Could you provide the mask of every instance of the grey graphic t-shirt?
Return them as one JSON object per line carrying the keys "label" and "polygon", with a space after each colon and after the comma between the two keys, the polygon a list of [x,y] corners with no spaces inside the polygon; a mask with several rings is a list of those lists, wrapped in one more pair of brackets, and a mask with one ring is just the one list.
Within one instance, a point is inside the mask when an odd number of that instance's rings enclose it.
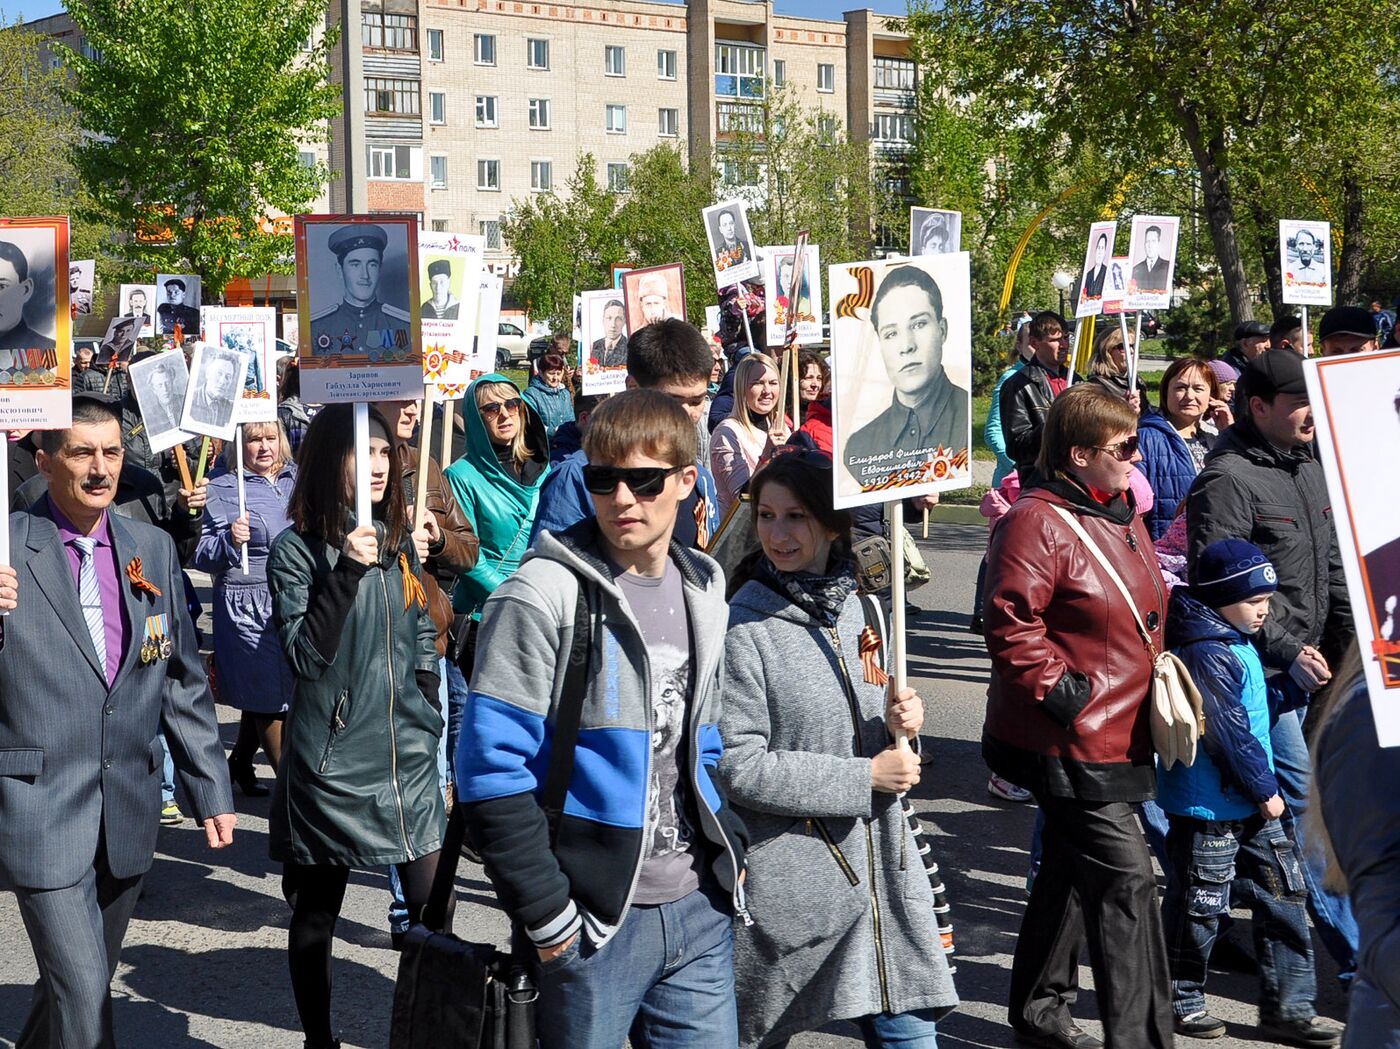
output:
{"label": "grey graphic t-shirt", "polygon": [[701,857],[691,816],[694,801],[686,767],[687,713],[693,688],[689,628],[680,572],[668,559],[663,577],[651,578],[614,569],[615,578],[641,629],[648,651],[651,673],[653,716],[652,752],[645,833],[647,846],[633,901],[638,904],[658,904],[676,901],[698,888]]}

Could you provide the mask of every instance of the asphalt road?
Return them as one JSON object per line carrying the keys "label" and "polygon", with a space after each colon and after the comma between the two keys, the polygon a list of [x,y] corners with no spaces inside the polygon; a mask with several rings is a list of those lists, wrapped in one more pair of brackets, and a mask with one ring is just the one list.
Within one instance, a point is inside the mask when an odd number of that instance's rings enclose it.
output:
{"label": "asphalt road", "polygon": [[[939,1041],[944,1049],[1014,1045],[1004,1014],[1010,963],[1025,899],[1024,882],[1034,810],[989,798],[978,745],[989,662],[981,641],[966,631],[975,576],[986,534],[979,527],[935,526],[923,547],[934,581],[910,597],[923,611],[910,619],[910,674],[929,705],[925,744],[934,756],[914,796],[946,880],[954,913],[960,1009],[940,1024]],[[267,857],[267,800],[241,798],[235,846],[214,854],[192,822],[160,832],[160,850],[128,934],[114,984],[116,1036],[122,1049],[300,1049],[302,1041],[286,974],[285,934],[288,909],[281,898],[279,873]],[[346,1048],[384,1049],[386,1040],[396,960],[386,931],[387,883],[377,871],[353,874],[335,946],[334,1018]],[[0,894],[0,1044],[11,1045],[23,1022],[36,969],[12,896]],[[1230,1025],[1229,1037],[1212,1044],[1227,1049],[1272,1045],[1255,1039],[1255,978],[1213,972],[1208,989],[1212,1010]],[[506,926],[480,869],[463,863],[455,931],[468,939],[503,941]],[[1319,957],[1320,1012],[1337,1021],[1346,1011],[1329,959]],[[794,1038],[793,1049],[857,1046],[859,1040],[848,1026]],[[1097,1034],[1091,974],[1085,966],[1077,1015]],[[226,743],[234,739],[237,712],[219,708]]]}

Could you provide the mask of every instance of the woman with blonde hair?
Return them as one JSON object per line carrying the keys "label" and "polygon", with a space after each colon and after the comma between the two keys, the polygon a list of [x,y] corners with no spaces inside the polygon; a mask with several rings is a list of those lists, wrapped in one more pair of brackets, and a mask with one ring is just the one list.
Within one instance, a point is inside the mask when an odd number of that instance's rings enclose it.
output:
{"label": "woman with blonde hair", "polygon": [[729,417],[721,422],[711,434],[711,469],[718,487],[721,515],[726,514],[744,490],[755,472],[790,436],[791,426],[787,417],[777,418],[780,382],[778,367],[774,359],[754,351],[736,365],[734,385],[734,406]]}
{"label": "woman with blonde hair", "polygon": [[[237,741],[228,759],[231,777],[247,797],[267,796],[270,788],[259,783],[252,761],[260,743],[274,774],[281,758],[283,720],[290,703],[295,681],[272,623],[272,598],[268,587],[267,562],[273,539],[290,525],[288,510],[297,472],[286,433],[277,421],[242,424],[245,511],[239,514],[239,478],[234,466],[210,480],[200,536],[190,566],[213,577],[213,636],[215,676],[221,701],[242,711]],[[225,450],[226,459],[234,458],[232,443]],[[243,550],[247,550],[247,573],[243,569]]]}
{"label": "woman with blonde hair", "polygon": [[1096,335],[1087,369],[1087,381],[1099,386],[1127,400],[1142,417],[1152,410],[1147,387],[1141,378],[1137,377],[1132,391],[1128,387],[1128,364],[1127,351],[1120,326],[1112,322]]}

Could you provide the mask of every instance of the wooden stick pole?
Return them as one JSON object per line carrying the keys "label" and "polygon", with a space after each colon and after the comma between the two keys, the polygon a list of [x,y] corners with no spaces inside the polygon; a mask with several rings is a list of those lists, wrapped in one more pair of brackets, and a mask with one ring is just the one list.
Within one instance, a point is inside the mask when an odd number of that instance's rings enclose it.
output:
{"label": "wooden stick pole", "polygon": [[423,527],[426,514],[427,482],[429,463],[431,456],[432,408],[428,395],[429,390],[425,387],[423,402],[424,410],[420,414],[420,441],[418,470],[415,480],[415,499],[413,525],[415,532]]}
{"label": "wooden stick pole", "polygon": [[441,453],[438,460],[441,468],[445,470],[452,463],[452,444],[454,424],[455,401],[445,399],[442,403],[443,413],[441,443]]}

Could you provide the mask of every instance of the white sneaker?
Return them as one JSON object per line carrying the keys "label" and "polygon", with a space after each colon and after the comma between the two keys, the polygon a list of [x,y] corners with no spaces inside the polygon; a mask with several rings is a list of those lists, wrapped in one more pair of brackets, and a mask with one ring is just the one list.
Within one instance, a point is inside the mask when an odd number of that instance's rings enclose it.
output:
{"label": "white sneaker", "polygon": [[1032,793],[996,775],[991,775],[987,784],[987,792],[992,796],[1011,802],[1024,803],[1032,800]]}

